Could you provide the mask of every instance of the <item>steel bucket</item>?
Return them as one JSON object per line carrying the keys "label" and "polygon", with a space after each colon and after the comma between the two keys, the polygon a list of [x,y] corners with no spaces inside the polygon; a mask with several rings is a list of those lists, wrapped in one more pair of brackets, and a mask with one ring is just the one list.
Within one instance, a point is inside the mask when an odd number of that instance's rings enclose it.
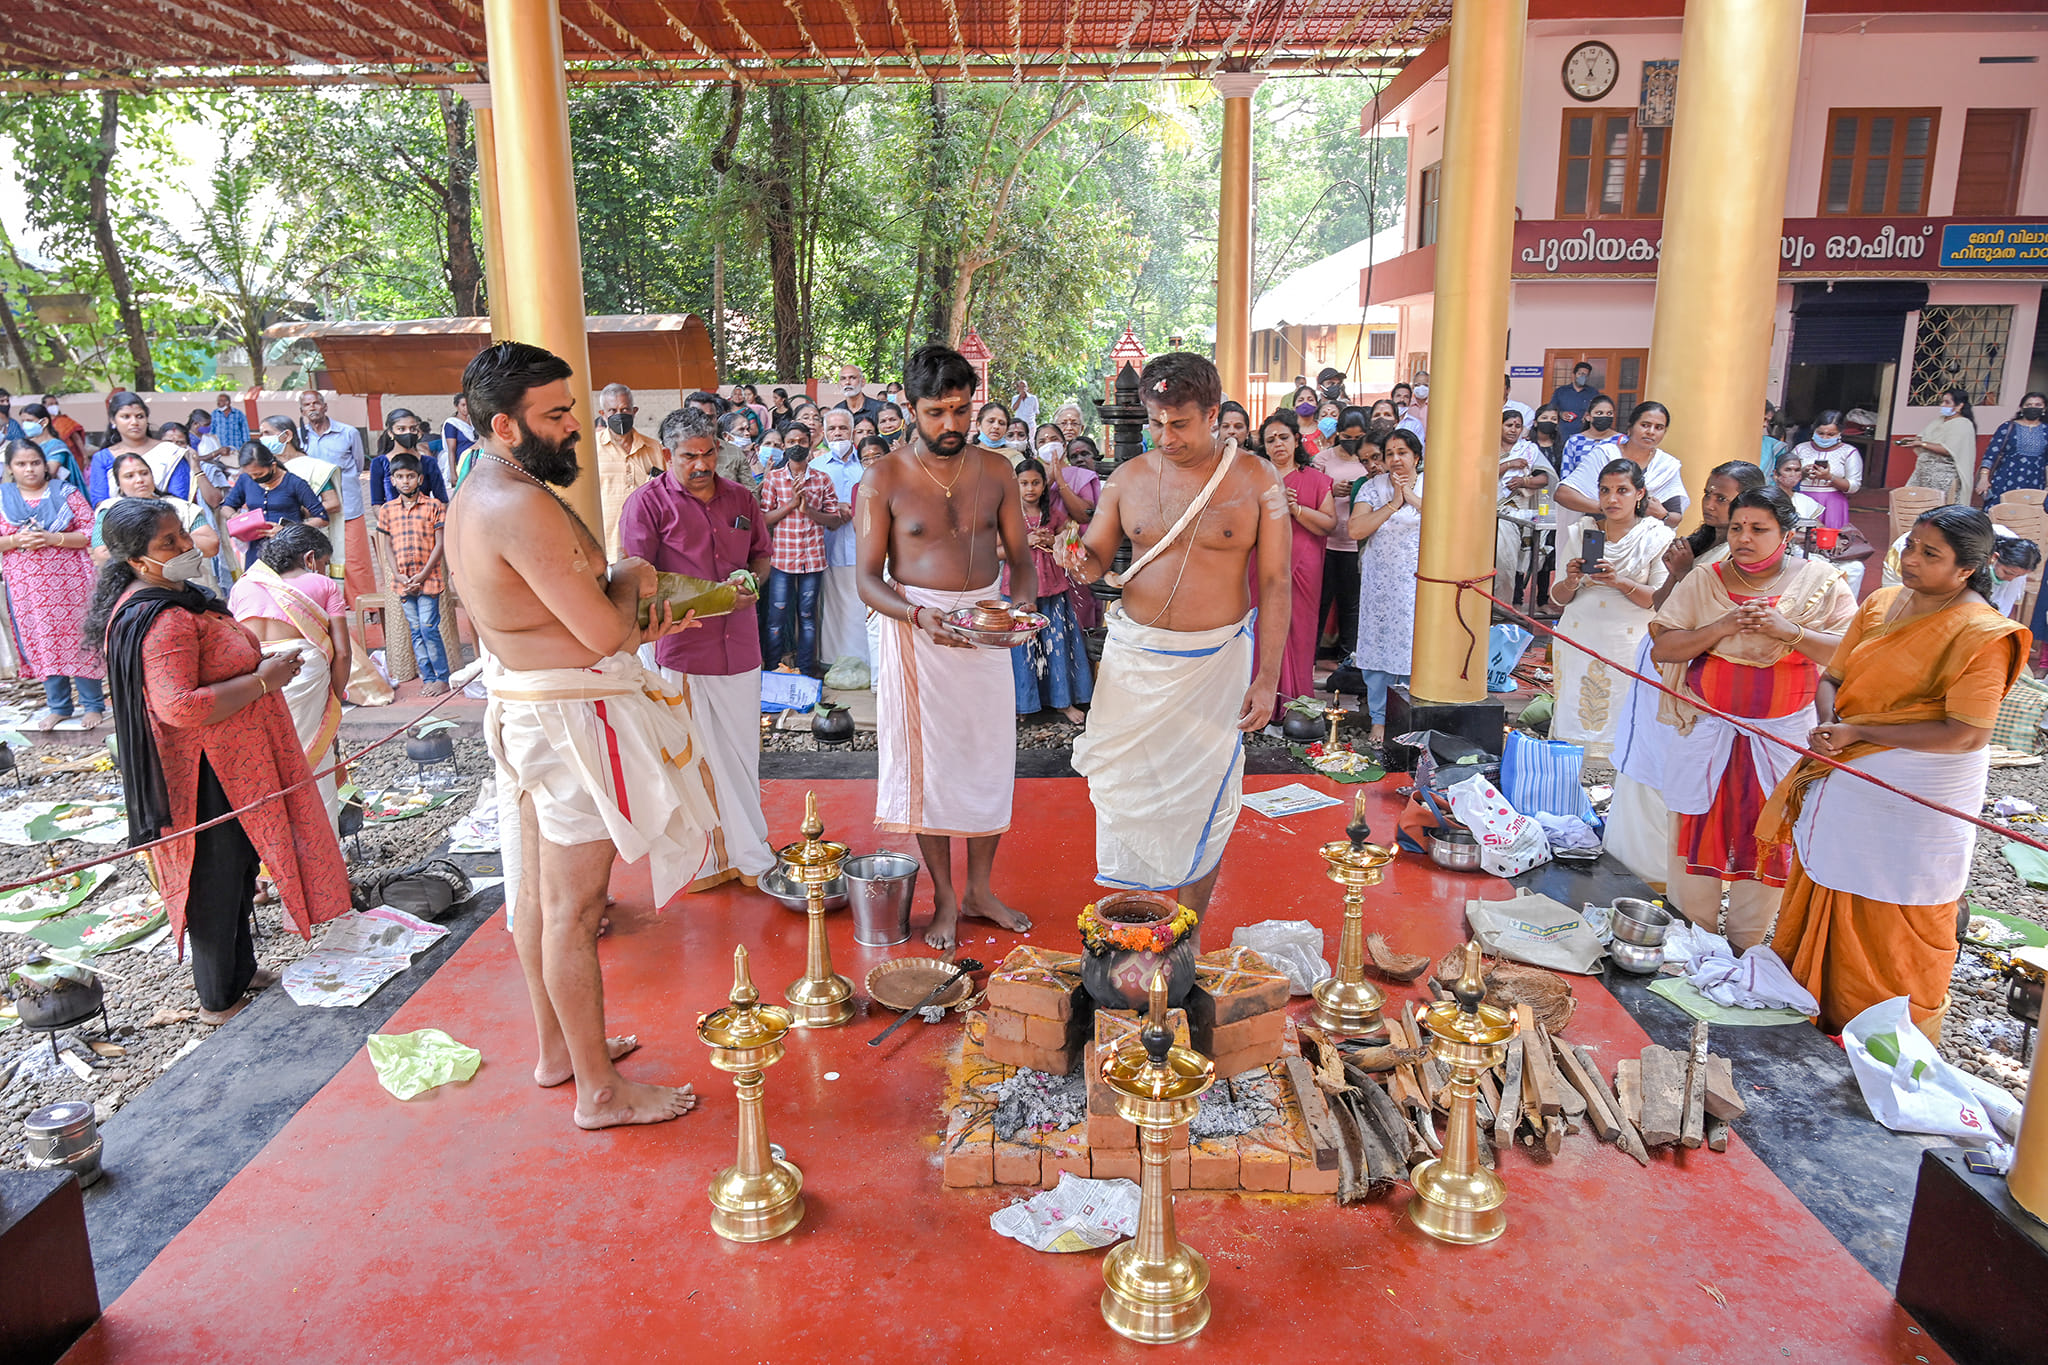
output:
{"label": "steel bucket", "polygon": [[853,921],[854,942],[864,947],[886,947],[903,943],[910,938],[910,915],[920,864],[913,856],[894,852],[881,852],[849,858],[841,865]]}

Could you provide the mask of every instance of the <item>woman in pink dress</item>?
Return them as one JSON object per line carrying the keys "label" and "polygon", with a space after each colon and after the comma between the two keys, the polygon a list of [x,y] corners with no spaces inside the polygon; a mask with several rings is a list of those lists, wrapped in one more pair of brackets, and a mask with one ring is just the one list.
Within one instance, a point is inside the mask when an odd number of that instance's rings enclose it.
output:
{"label": "woman in pink dress", "polygon": [[31,724],[46,732],[72,716],[74,680],[84,729],[94,729],[104,721],[103,666],[82,638],[81,625],[96,576],[89,549],[94,514],[84,494],[62,479],[51,480],[46,454],[31,442],[17,441],[5,445],[10,481],[0,485],[0,578],[5,581],[20,647],[20,676],[43,681],[47,706]]}
{"label": "woman in pink dress", "polygon": [[1256,448],[1273,464],[1285,487],[1292,526],[1292,586],[1290,623],[1280,670],[1274,722],[1289,699],[1312,695],[1315,689],[1314,662],[1326,544],[1335,522],[1333,481],[1329,476],[1305,463],[1296,418],[1290,410],[1281,410],[1268,417],[1260,428]]}

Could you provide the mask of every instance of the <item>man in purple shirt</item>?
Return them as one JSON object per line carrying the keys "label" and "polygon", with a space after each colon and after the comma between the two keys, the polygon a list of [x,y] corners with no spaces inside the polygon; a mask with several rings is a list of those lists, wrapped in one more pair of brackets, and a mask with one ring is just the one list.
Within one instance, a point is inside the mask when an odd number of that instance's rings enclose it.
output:
{"label": "man in purple shirt", "polygon": [[687,890],[699,891],[736,879],[751,887],[776,864],[760,802],[759,768],[761,643],[756,608],[758,583],[769,571],[770,537],[751,492],[717,474],[719,439],[713,419],[687,406],[665,417],[658,436],[668,455],[668,467],[633,490],[620,510],[618,526],[622,553],[644,560],[658,570],[719,582],[747,572],[751,575],[732,614],[701,620],[698,628],[670,635],[642,649],[642,662],[657,669],[688,698],[692,735],[719,819],[703,869]]}

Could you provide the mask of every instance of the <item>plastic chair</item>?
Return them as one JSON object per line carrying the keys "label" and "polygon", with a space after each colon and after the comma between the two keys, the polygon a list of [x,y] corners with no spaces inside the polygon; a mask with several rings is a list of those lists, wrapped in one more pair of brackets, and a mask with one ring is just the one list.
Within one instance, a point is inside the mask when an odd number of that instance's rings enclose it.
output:
{"label": "plastic chair", "polygon": [[1943,504],[1939,490],[1908,486],[1890,490],[1889,499],[1891,540],[1895,541],[1907,533],[1921,514]]}
{"label": "plastic chair", "polygon": [[395,566],[390,563],[385,540],[374,534],[374,522],[370,537],[373,573],[379,585],[378,593],[359,595],[353,607],[357,627],[368,645],[367,614],[372,611],[381,612],[385,669],[393,685],[417,679],[419,675],[410,633],[399,595],[389,590],[395,576]]}
{"label": "plastic chair", "polygon": [[2007,503],[2027,503],[2036,508],[2042,508],[2048,501],[2048,489],[2032,488],[2016,488],[2007,490],[2001,497],[1999,501],[2001,505]]}
{"label": "plastic chair", "polygon": [[[2009,503],[2001,501],[1994,509],[1994,520],[2001,526],[2024,539],[2032,540],[2048,554],[2048,510],[2044,510],[2038,501]],[[2021,618],[2023,622],[2032,620],[2034,604],[2041,588],[2044,567],[2048,567],[2048,559],[2029,573]]]}

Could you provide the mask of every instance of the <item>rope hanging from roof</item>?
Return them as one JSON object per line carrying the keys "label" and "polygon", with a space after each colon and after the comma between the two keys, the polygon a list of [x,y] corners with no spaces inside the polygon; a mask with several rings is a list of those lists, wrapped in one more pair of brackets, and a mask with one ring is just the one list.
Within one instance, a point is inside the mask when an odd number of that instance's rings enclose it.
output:
{"label": "rope hanging from roof", "polygon": [[837,0],[859,54],[869,70],[869,78],[874,79],[878,68],[877,61],[867,45],[858,19],[852,7],[851,0]]}
{"label": "rope hanging from roof", "polygon": [[710,47],[678,17],[664,0],[655,0],[656,5],[671,28],[675,31],[702,57],[716,63],[744,87],[751,89],[754,83],[750,75]]}
{"label": "rope hanging from roof", "polygon": [[1187,40],[1192,34],[1201,11],[1204,0],[1192,0],[1189,12],[1181,28],[1169,44],[1154,76],[1154,82],[1162,81],[1177,58]]}
{"label": "rope hanging from roof", "polygon": [[843,82],[843,77],[812,36],[799,6],[796,0],[782,0],[783,5],[795,22],[799,35],[810,50],[814,57],[832,76],[835,83]]}
{"label": "rope hanging from roof", "polygon": [[922,60],[908,26],[903,19],[898,6],[898,0],[886,0],[887,7],[892,20],[897,29],[901,33],[905,49],[912,67],[920,80],[929,83],[932,79]]}

